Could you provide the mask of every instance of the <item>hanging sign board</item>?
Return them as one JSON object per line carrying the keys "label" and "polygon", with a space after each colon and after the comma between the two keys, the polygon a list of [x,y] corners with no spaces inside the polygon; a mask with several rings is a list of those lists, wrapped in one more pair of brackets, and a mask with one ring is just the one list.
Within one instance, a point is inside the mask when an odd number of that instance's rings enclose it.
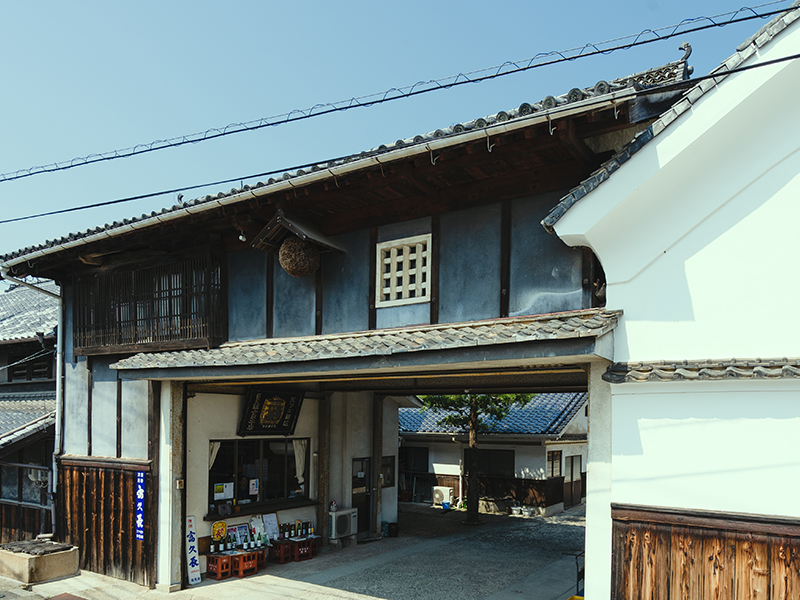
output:
{"label": "hanging sign board", "polygon": [[201,581],[198,546],[197,541],[197,537],[195,529],[194,516],[187,516],[186,531],[186,552],[188,579],[190,585],[199,584]]}
{"label": "hanging sign board", "polygon": [[263,435],[293,435],[302,403],[303,394],[278,394],[257,390],[251,390],[247,395],[244,409],[237,432],[238,436]]}
{"label": "hanging sign board", "polygon": [[135,517],[135,539],[138,541],[144,541],[144,510],[145,488],[145,473],[140,471],[136,473],[136,486],[135,499],[134,499],[136,508]]}

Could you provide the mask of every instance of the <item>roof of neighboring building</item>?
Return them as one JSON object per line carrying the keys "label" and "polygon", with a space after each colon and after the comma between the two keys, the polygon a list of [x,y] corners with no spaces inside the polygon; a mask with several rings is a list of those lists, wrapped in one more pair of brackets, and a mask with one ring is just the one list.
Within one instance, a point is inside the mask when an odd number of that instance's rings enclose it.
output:
{"label": "roof of neighboring building", "polygon": [[701,360],[697,361],[673,361],[617,363],[612,364],[603,375],[603,380],[613,383],[646,382],[651,381],[684,381],[738,379],[800,379],[800,358],[773,360],[765,361],[757,358],[748,360],[734,359],[722,361]]}
{"label": "roof of neighboring building", "polygon": [[39,421],[44,417],[52,413],[55,409],[55,390],[43,392],[31,392],[9,393],[0,394],[0,445],[10,433]]}
{"label": "roof of neighboring building", "polygon": [[[585,392],[577,393],[546,393],[538,394],[524,407],[514,406],[503,420],[485,419],[490,429],[481,433],[500,435],[517,435],[521,434],[538,435],[560,435],[572,419],[584,405],[589,397]],[[399,408],[399,429],[401,433],[439,433],[444,434],[467,433],[466,429],[438,424],[443,417],[453,413],[445,410],[418,408]]]}
{"label": "roof of neighboring building", "polygon": [[[629,159],[668,127],[673,122],[686,112],[709,91],[713,89],[728,76],[728,72],[739,67],[780,34],[789,25],[800,18],[800,10],[795,10],[777,16],[738,47],[737,51],[711,72],[712,78],[704,79],[689,89],[681,100],[675,103],[647,128],[636,135],[634,139],[565,196],[560,201],[542,221],[542,225],[551,232],[556,224],[572,206],[603,183]],[[800,0],[792,4],[792,8],[800,6]]]}
{"label": "roof of neighboring building", "polygon": [[531,317],[511,318],[452,324],[430,325],[353,333],[295,338],[277,338],[251,341],[229,342],[215,349],[154,353],[141,353],[114,363],[111,367],[117,369],[157,369],[265,364],[395,354],[543,340],[598,337],[614,329],[622,312],[602,309],[589,309],[578,311],[542,315]]}
{"label": "roof of neighboring building", "polygon": [[46,255],[59,249],[83,245],[137,229],[148,227],[224,205],[250,200],[255,197],[286,191],[322,179],[332,179],[351,171],[406,157],[408,152],[421,153],[441,149],[440,143],[457,144],[519,127],[525,127],[570,114],[593,110],[601,104],[609,105],[631,99],[640,90],[684,80],[688,75],[685,57],[658,67],[609,81],[599,81],[591,87],[573,89],[559,96],[548,96],[542,101],[531,103],[525,102],[514,108],[426,133],[406,138],[365,151],[315,164],[250,185],[180,203],[159,211],[110,223],[22,249],[0,256],[0,260],[11,264]]}
{"label": "roof of neighboring building", "polygon": [[[21,285],[13,285],[0,294],[0,343],[34,339],[38,331],[48,335],[54,335],[54,330],[58,321],[58,301],[54,298]],[[57,293],[59,289],[51,280],[35,284],[46,290]]]}
{"label": "roof of neighboring building", "polygon": [[54,428],[55,422],[55,411],[52,411],[16,429],[4,434],[0,434],[0,452],[7,450],[10,452],[14,450],[11,446],[23,441],[27,438],[46,431],[49,428]]}

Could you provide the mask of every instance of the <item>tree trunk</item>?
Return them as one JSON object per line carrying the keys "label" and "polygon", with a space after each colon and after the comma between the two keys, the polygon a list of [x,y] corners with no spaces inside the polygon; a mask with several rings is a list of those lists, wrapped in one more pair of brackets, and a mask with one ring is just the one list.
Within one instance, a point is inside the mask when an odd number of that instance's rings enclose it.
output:
{"label": "tree trunk", "polygon": [[467,453],[467,515],[466,522],[470,524],[477,524],[479,511],[479,483],[476,465],[477,459],[476,453],[477,445],[478,421],[478,408],[476,400],[470,398],[469,431],[469,450]]}

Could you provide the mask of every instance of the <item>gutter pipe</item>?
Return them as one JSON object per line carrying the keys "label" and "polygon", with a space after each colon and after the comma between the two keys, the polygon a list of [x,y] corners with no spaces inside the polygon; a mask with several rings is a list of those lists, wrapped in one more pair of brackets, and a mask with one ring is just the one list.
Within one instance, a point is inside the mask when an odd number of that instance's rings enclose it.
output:
{"label": "gutter pipe", "polygon": [[52,474],[50,478],[49,490],[51,513],[51,535],[56,536],[56,494],[58,473],[57,466],[57,459],[63,452],[62,418],[63,414],[63,385],[64,371],[63,364],[64,344],[63,291],[57,294],[21,280],[11,275],[8,265],[4,264],[0,266],[0,274],[2,278],[57,299],[58,303],[57,337],[56,348],[56,405],[54,451],[52,457]]}

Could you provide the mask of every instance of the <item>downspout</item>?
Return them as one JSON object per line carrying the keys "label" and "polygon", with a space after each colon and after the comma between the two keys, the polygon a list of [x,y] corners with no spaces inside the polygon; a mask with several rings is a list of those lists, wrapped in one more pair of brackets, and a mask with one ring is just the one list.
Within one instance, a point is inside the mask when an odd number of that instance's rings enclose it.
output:
{"label": "downspout", "polygon": [[0,274],[2,278],[57,299],[58,303],[57,337],[56,348],[56,405],[54,450],[52,458],[52,473],[50,479],[49,491],[51,508],[51,533],[54,537],[56,533],[56,508],[57,470],[57,459],[63,449],[62,423],[63,403],[63,354],[64,348],[63,305],[62,295],[54,293],[21,280],[11,275],[8,266],[0,264]]}

